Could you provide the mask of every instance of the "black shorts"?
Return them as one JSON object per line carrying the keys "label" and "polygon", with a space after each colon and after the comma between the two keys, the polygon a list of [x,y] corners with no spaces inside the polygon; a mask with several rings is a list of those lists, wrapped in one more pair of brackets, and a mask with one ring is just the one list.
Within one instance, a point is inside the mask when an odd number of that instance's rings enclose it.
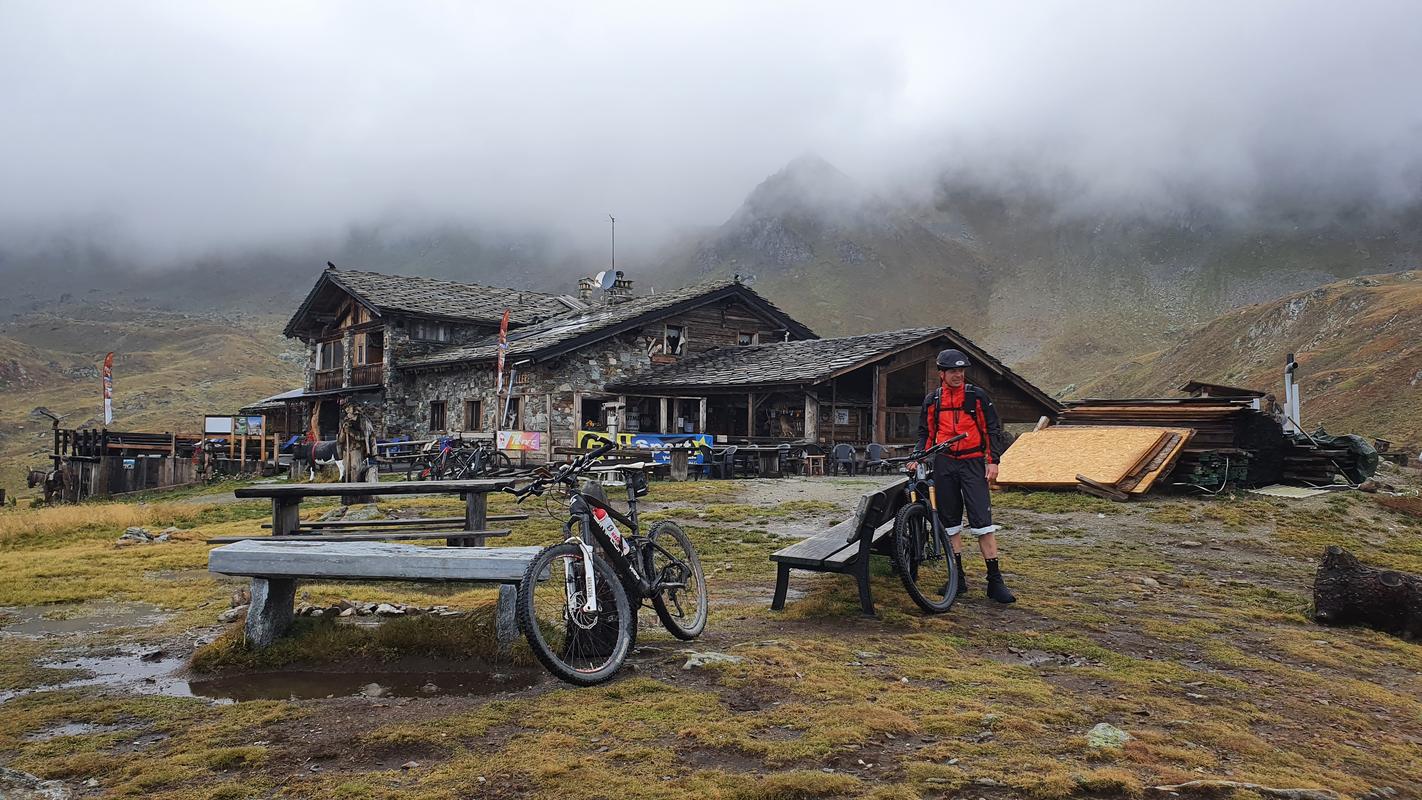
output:
{"label": "black shorts", "polygon": [[960,459],[939,455],[934,462],[934,479],[937,508],[940,518],[950,536],[963,531],[963,515],[966,508],[969,529],[976,537],[995,532],[999,528],[992,523],[990,493],[985,471],[985,462],[984,458]]}

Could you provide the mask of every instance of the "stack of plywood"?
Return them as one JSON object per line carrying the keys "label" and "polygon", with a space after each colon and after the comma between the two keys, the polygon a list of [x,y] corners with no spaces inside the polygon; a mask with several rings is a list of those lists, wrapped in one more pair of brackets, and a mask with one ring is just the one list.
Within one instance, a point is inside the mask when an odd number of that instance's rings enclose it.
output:
{"label": "stack of plywood", "polygon": [[1193,429],[1128,426],[1056,426],[1022,434],[1002,456],[997,481],[998,485],[1031,488],[1074,488],[1115,500],[1125,500],[1148,491],[1174,464],[1193,435]]}

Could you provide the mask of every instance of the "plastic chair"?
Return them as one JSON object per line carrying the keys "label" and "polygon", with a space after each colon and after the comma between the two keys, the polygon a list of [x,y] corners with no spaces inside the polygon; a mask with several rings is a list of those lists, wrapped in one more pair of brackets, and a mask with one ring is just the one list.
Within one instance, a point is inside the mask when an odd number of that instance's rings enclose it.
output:
{"label": "plastic chair", "polygon": [[847,443],[842,443],[834,446],[831,453],[832,469],[836,475],[843,468],[848,474],[853,475],[857,474],[857,465],[856,452],[853,446]]}
{"label": "plastic chair", "polygon": [[864,467],[866,471],[872,470],[883,473],[887,466],[884,460],[885,447],[881,444],[872,442],[867,445],[865,462]]}

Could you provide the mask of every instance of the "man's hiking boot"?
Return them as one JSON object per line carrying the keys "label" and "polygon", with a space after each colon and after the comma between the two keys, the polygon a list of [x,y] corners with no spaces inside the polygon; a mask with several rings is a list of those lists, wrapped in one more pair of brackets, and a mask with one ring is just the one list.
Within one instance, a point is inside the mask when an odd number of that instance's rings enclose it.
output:
{"label": "man's hiking boot", "polygon": [[1008,604],[1016,602],[1016,598],[1006,586],[1001,574],[997,559],[991,559],[986,561],[988,569],[987,584],[987,593],[989,598],[999,603]]}
{"label": "man's hiking boot", "polygon": [[958,584],[955,595],[955,598],[963,596],[969,593],[966,575],[960,558],[958,561],[957,570]]}

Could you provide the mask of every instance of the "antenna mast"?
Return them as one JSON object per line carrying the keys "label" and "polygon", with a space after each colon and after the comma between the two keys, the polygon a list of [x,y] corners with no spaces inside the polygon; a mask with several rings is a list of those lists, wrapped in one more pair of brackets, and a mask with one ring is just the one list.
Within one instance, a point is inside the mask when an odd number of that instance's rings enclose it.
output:
{"label": "antenna mast", "polygon": [[611,225],[611,261],[610,268],[615,270],[615,218],[612,214],[608,214]]}

